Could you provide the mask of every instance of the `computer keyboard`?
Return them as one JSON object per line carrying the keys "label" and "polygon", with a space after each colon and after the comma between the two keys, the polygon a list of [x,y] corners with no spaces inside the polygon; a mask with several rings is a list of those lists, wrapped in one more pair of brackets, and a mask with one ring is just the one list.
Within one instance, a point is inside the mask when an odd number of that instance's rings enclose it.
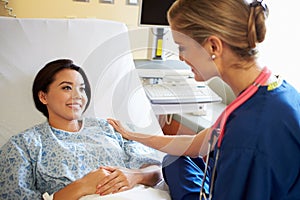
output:
{"label": "computer keyboard", "polygon": [[217,102],[222,100],[219,96],[212,91],[208,86],[202,84],[200,85],[183,83],[181,84],[164,83],[162,84],[152,84],[144,85],[144,88],[147,95],[149,99],[152,103],[162,104],[185,103],[200,103]]}

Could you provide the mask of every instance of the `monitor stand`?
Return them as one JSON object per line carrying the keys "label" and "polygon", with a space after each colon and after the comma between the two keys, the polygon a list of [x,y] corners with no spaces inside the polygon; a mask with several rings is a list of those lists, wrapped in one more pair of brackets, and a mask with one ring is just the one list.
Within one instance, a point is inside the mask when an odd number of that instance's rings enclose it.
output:
{"label": "monitor stand", "polygon": [[153,43],[151,44],[150,42],[151,47],[150,50],[152,50],[148,53],[151,53],[150,59],[156,61],[154,60],[162,61],[160,60],[165,60],[164,56],[163,45],[163,38],[165,33],[164,32],[164,28],[159,27],[157,28],[151,28],[151,32],[149,38],[150,39],[149,41]]}

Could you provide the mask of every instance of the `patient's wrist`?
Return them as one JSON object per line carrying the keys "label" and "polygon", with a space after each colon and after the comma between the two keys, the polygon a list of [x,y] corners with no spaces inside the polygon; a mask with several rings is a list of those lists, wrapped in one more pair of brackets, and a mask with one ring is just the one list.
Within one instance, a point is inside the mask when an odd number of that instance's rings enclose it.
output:
{"label": "patient's wrist", "polygon": [[71,183],[64,188],[53,194],[53,200],[57,200],[74,199],[78,199],[86,195],[91,194],[94,192],[89,192],[89,189],[84,182],[84,179],[82,178]]}

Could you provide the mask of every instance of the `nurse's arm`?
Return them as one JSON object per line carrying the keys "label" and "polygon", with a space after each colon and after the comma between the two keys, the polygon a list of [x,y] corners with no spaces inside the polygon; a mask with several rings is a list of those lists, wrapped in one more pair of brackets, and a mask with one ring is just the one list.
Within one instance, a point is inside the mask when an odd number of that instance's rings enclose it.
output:
{"label": "nurse's arm", "polygon": [[179,156],[186,155],[192,157],[205,156],[207,153],[207,145],[209,137],[210,129],[205,129],[195,135],[154,135],[132,132],[127,130],[123,127],[119,121],[112,119],[108,119],[108,122],[114,127],[117,132],[121,133],[123,137],[129,140],[133,140],[141,143],[145,145],[166,153],[172,155]]}

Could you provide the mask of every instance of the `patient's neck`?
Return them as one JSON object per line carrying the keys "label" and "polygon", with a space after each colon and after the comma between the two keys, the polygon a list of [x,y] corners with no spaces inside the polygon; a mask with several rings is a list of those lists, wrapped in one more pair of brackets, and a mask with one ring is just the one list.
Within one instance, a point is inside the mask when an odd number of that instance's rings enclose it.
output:
{"label": "patient's neck", "polygon": [[68,121],[62,120],[58,121],[52,120],[49,119],[48,121],[50,126],[52,126],[54,128],[70,132],[77,132],[81,129],[82,123],[82,121],[80,120],[74,120]]}

